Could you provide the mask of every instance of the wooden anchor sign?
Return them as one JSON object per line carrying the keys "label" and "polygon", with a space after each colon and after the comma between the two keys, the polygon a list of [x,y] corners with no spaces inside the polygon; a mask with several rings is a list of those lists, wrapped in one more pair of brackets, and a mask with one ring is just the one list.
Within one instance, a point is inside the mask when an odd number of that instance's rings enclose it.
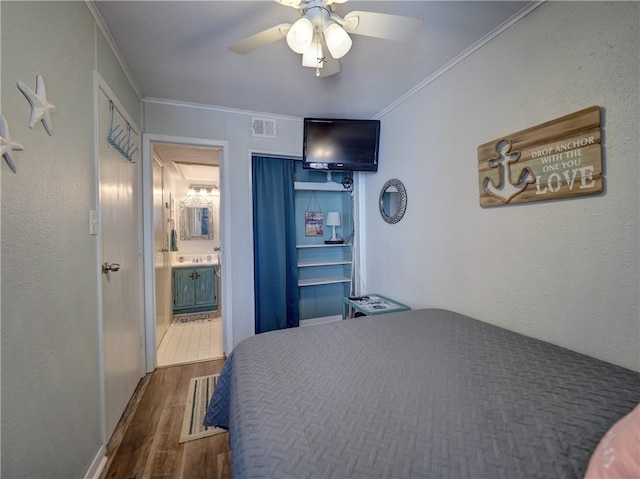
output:
{"label": "wooden anchor sign", "polygon": [[603,191],[600,115],[600,106],[594,106],[478,146],[479,189],[481,206],[486,207],[598,194]]}

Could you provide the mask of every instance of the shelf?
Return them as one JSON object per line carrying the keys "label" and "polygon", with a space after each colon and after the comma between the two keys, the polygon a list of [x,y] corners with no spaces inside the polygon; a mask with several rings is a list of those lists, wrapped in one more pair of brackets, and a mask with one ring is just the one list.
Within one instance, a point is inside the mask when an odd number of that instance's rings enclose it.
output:
{"label": "shelf", "polygon": [[300,287],[320,285],[342,283],[348,283],[352,280],[347,277],[329,277],[325,278],[318,278],[299,280],[297,285]]}
{"label": "shelf", "polygon": [[315,248],[334,247],[338,247],[351,246],[351,244],[350,243],[328,244],[323,243],[320,243],[316,244],[299,244],[295,246],[300,249],[309,248]]}
{"label": "shelf", "polygon": [[311,320],[321,322],[318,318],[333,317],[339,320],[342,316],[342,298],[346,296],[350,288],[353,263],[352,259],[354,246],[351,242],[347,243],[326,244],[328,228],[324,223],[324,236],[307,236],[304,217],[301,213],[308,210],[323,211],[325,220],[329,211],[337,211],[341,214],[342,226],[337,230],[337,234],[352,232],[355,228],[352,198],[352,193],[341,184],[346,172],[329,172],[318,170],[303,170],[300,162],[296,162],[295,200],[296,220],[296,255],[298,278],[298,302],[301,323]]}
{"label": "shelf", "polygon": [[318,260],[314,261],[304,261],[298,262],[298,267],[311,267],[321,266],[344,265],[349,265],[353,262],[350,260]]}
{"label": "shelf", "polygon": [[302,190],[325,191],[331,191],[348,192],[341,183],[330,181],[332,182],[294,182],[294,190]]}

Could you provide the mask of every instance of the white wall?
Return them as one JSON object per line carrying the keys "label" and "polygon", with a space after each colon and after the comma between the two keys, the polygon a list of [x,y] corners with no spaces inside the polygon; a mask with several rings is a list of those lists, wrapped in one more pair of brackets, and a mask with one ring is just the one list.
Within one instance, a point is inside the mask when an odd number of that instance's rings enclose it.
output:
{"label": "white wall", "polygon": [[[88,211],[96,208],[96,174],[94,154],[94,67],[98,69],[124,104],[132,118],[139,120],[138,100],[83,2],[19,2],[1,1],[2,113],[9,123],[12,139],[24,146],[24,151],[13,152],[18,174],[13,174],[3,160],[0,166],[2,178],[1,314],[2,414],[2,476],[10,478],[78,478],[84,475],[103,446],[102,427],[98,311],[97,236],[89,236]],[[34,89],[36,73],[44,77],[48,99],[58,109],[52,114],[53,136],[48,136],[41,123],[29,128],[30,105],[15,85],[19,80]]]}
{"label": "white wall", "polygon": [[251,152],[269,153],[292,156],[302,156],[302,119],[276,116],[262,113],[258,115],[275,118],[277,122],[277,139],[253,138],[250,129],[251,113],[222,110],[211,107],[155,101],[144,101],[145,119],[145,132],[150,134],[178,136],[210,140],[229,141],[229,171],[221,170],[221,176],[228,175],[229,192],[222,191],[221,202],[229,198],[230,223],[222,227],[229,227],[231,240],[224,246],[230,255],[230,265],[223,264],[223,278],[231,292],[231,304],[224,305],[225,319],[232,322],[232,342],[233,346],[243,339],[254,334],[253,250],[252,213]]}
{"label": "white wall", "polygon": [[[640,369],[639,194],[639,19],[637,2],[547,2],[391,111],[383,115],[380,169],[376,175],[365,175],[366,291],[383,293],[415,307],[440,307],[450,309],[636,370]],[[482,209],[479,205],[477,145],[594,105],[602,106],[605,193],[597,196]],[[385,224],[376,210],[381,184],[393,177],[403,180],[409,194],[406,217],[396,225]]]}

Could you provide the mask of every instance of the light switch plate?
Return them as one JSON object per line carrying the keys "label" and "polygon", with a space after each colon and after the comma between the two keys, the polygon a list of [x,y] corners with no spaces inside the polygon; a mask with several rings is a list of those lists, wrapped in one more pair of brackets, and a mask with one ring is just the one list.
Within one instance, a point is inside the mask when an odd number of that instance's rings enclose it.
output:
{"label": "light switch plate", "polygon": [[90,231],[90,235],[97,235],[98,233],[98,215],[96,210],[90,210],[89,213]]}

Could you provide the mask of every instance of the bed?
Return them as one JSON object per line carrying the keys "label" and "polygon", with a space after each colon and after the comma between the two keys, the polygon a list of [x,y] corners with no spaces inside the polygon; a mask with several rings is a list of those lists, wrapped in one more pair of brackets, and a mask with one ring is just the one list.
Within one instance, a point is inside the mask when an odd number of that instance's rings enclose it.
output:
{"label": "bed", "polygon": [[205,425],[229,428],[233,478],[335,478],[358,477],[393,478],[583,478],[591,454],[606,431],[640,402],[640,373],[616,366],[446,310],[427,309],[352,319],[328,324],[266,333],[248,338],[237,345],[227,360],[205,418]]}

